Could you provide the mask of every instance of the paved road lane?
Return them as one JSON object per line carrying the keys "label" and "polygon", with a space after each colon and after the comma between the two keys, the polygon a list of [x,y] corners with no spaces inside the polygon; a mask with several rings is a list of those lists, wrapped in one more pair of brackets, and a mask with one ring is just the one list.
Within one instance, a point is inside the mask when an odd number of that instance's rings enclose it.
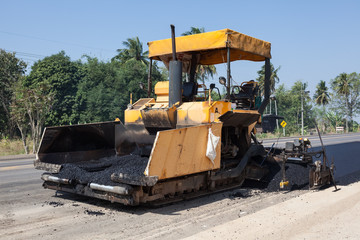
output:
{"label": "paved road lane", "polygon": [[[326,152],[329,160],[334,159],[336,167],[336,176],[340,177],[355,171],[360,170],[360,133],[349,133],[351,134],[327,135],[321,136],[326,147]],[[0,184],[8,183],[13,181],[18,182],[25,182],[29,180],[39,179],[42,171],[38,171],[33,168],[34,155],[31,155],[32,158],[25,160],[26,156],[20,156],[20,160],[12,156],[12,160],[0,159]],[[277,147],[285,147],[285,142],[292,141],[298,137],[293,137],[289,138],[269,139],[263,140],[263,144],[269,148],[275,141]],[[317,151],[321,145],[317,134],[309,137],[313,147],[312,151]]]}
{"label": "paved road lane", "polygon": [[[330,145],[348,143],[359,141],[360,141],[360,133],[349,133],[351,134],[346,134],[326,135],[322,135],[322,138],[324,145]],[[287,138],[271,139],[265,139],[264,138],[263,143],[266,147],[270,147],[274,142],[276,147],[284,148],[286,142],[292,142],[293,140],[299,138],[297,137],[285,137]],[[312,146],[315,147],[321,146],[320,141],[318,135],[313,135],[311,136],[304,136],[307,138],[311,141]]]}
{"label": "paved road lane", "polygon": [[[31,183],[37,183],[36,187],[40,187],[42,182],[40,178],[41,171],[35,170],[33,163],[34,159],[14,159],[10,160],[0,160],[0,189],[3,190],[9,188],[13,188],[21,185],[25,186]],[[36,186],[31,186],[34,187]]]}

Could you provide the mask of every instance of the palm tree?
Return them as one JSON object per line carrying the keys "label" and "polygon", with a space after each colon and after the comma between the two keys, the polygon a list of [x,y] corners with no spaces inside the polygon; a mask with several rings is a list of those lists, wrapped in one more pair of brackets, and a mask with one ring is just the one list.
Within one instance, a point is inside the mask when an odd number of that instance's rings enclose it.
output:
{"label": "palm tree", "polygon": [[329,91],[328,93],[328,88],[325,81],[321,80],[319,84],[315,87],[317,88],[315,93],[314,95],[314,99],[317,105],[321,105],[324,106],[328,104],[330,100]]}
{"label": "palm tree", "polygon": [[190,30],[191,31],[187,31],[182,34],[182,36],[192,35],[195,34],[204,33],[205,31],[205,30],[202,26],[202,28],[191,27]]}
{"label": "palm tree", "polygon": [[316,91],[313,97],[317,105],[322,106],[322,110],[319,110],[320,122],[320,124],[322,131],[325,131],[326,129],[324,118],[325,114],[325,105],[327,105],[329,103],[330,99],[328,88],[325,81],[321,80],[319,84],[316,87]]}
{"label": "palm tree", "polygon": [[333,131],[336,131],[336,127],[341,126],[343,123],[344,115],[342,115],[342,113],[335,111],[328,111],[325,116],[329,124],[333,129]]}
{"label": "palm tree", "polygon": [[135,38],[128,38],[127,41],[123,41],[122,44],[127,48],[121,49],[117,49],[118,54],[112,59],[118,60],[122,63],[124,63],[130,61],[138,61],[145,65],[149,64],[148,63],[147,57],[148,59],[148,51],[143,52],[143,46],[138,37],[133,37]]}
{"label": "palm tree", "polygon": [[[280,80],[277,74],[281,67],[280,65],[276,70],[271,62],[270,64],[271,68],[270,85],[270,91],[273,92],[275,91],[275,84],[279,82]],[[259,82],[260,87],[262,94],[264,90],[265,72],[265,64],[264,64],[261,69],[257,72],[259,76],[258,77],[256,80]]]}
{"label": "palm tree", "polygon": [[[205,83],[205,79],[208,79],[209,77],[213,78],[213,75],[217,73],[216,71],[216,67],[213,65],[197,65],[196,74],[196,79],[201,80],[203,84]],[[205,30],[202,26],[202,28],[191,27],[189,31],[183,33],[182,36],[204,33],[205,31]]]}
{"label": "palm tree", "polygon": [[198,77],[197,75],[197,79],[201,79],[202,83],[205,84],[205,79],[208,79],[209,77],[213,78],[213,75],[217,73],[216,71],[216,67],[213,65],[198,65],[196,70]]}
{"label": "palm tree", "polygon": [[332,87],[335,91],[340,97],[344,97],[345,104],[346,108],[346,132],[348,132],[348,118],[347,118],[349,114],[348,112],[349,98],[350,92],[352,87],[352,83],[351,79],[348,74],[344,73],[342,73],[336,77],[332,82]]}
{"label": "palm tree", "polygon": [[335,91],[339,94],[344,95],[348,97],[349,96],[351,87],[352,87],[351,80],[349,77],[349,75],[345,73],[342,73],[336,77],[335,80],[332,81],[332,85]]}

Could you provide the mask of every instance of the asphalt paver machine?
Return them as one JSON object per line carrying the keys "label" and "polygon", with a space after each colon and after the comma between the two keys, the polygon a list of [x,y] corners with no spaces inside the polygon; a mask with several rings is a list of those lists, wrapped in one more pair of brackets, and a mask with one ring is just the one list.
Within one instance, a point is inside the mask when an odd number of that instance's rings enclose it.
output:
{"label": "asphalt paver machine", "polygon": [[[255,125],[261,121],[261,116],[269,100],[269,93],[271,46],[269,42],[263,41],[229,29],[178,37],[175,38],[175,30],[172,26],[172,38],[148,43],[150,61],[148,83],[148,97],[140,99],[126,108],[124,123],[116,121],[56,127],[46,127],[35,162],[36,169],[47,171],[42,176],[45,188],[78,194],[103,199],[128,205],[136,205],[146,203],[159,203],[179,200],[240,186],[246,178],[260,180],[267,172],[266,164],[258,165],[258,159],[262,160],[266,153],[263,146],[254,140]],[[244,60],[265,63],[264,95],[260,96],[258,83],[250,80],[240,85],[233,85],[231,79],[231,62]],[[216,94],[216,84],[211,84],[209,88],[197,82],[195,78],[197,65],[211,65],[227,63],[227,77],[219,77],[227,93],[218,100],[212,100],[212,94]],[[151,70],[153,61],[161,61],[169,68],[169,81],[158,82],[152,90]],[[183,80],[183,74],[187,74],[187,80]]]}

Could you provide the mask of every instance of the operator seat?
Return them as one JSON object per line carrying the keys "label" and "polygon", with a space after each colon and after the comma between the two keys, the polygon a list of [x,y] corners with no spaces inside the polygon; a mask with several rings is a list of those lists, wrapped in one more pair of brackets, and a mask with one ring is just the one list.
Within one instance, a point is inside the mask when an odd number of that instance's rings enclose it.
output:
{"label": "operator seat", "polygon": [[[258,91],[258,86],[253,79],[241,86],[234,86],[232,92],[231,97],[230,95],[231,101],[237,102],[239,107],[242,108],[253,108],[254,103],[253,102],[254,98]],[[239,92],[238,93],[234,93],[234,88],[238,88]]]}

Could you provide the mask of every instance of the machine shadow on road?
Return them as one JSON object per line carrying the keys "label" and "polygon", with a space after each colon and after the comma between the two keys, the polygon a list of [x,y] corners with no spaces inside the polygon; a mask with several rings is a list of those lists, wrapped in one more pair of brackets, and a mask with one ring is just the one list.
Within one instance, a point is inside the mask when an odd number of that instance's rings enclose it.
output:
{"label": "machine shadow on road", "polygon": [[63,199],[73,202],[74,207],[78,206],[77,202],[113,211],[139,215],[139,216],[147,213],[151,213],[163,215],[181,215],[181,211],[188,211],[192,209],[208,205],[228,199],[232,201],[236,201],[240,203],[249,199],[260,197],[260,195],[264,195],[270,192],[276,192],[279,190],[274,188],[275,184],[268,188],[269,184],[267,181],[260,184],[250,181],[246,181],[243,187],[238,187],[228,190],[190,199],[185,199],[180,201],[157,206],[148,205],[132,206],[127,206],[116,203],[112,203],[108,201],[88,197],[59,191],[57,194],[52,196],[53,200],[56,201]]}
{"label": "machine shadow on road", "polygon": [[57,192],[57,194],[52,196],[53,201],[66,200],[73,202],[74,207],[78,206],[77,202],[109,210],[114,211],[122,212],[130,214],[142,215],[150,212],[155,214],[166,215],[181,215],[180,211],[184,211],[203,206],[227,199],[245,201],[245,199],[254,196],[261,194],[259,190],[255,190],[248,188],[242,188],[238,187],[233,189],[204,196],[198,197],[191,199],[185,199],[181,201],[162,205],[158,206],[147,205],[133,206],[127,206],[117,203],[112,203],[108,201],[73,194],[64,192]]}

